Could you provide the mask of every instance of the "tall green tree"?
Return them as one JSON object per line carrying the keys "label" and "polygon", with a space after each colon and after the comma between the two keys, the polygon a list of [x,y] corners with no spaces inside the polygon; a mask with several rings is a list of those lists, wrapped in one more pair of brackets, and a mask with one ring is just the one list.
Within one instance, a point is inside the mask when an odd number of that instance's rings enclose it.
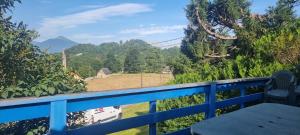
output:
{"label": "tall green tree", "polygon": [[124,71],[130,73],[136,73],[143,72],[145,65],[145,61],[143,56],[137,49],[134,49],[130,50],[126,56],[124,63]]}
{"label": "tall green tree", "polygon": [[109,53],[106,58],[105,62],[104,63],[104,67],[108,68],[114,73],[120,72],[122,69],[122,65],[120,61],[121,60],[118,60],[116,56],[112,53]]}
{"label": "tall green tree", "polygon": [[103,68],[103,61],[99,60],[101,59],[96,57],[92,54],[90,54],[87,52],[83,53],[79,56],[77,55],[69,55],[67,58],[67,67],[75,71],[80,74],[81,77],[85,78],[95,76],[98,71],[102,68]]}
{"label": "tall green tree", "polygon": [[161,71],[163,67],[163,63],[164,63],[162,54],[161,54],[160,50],[156,49],[152,49],[154,50],[149,50],[149,51],[146,57],[145,58],[146,70],[145,68],[146,72],[152,73],[156,73],[161,72]]}

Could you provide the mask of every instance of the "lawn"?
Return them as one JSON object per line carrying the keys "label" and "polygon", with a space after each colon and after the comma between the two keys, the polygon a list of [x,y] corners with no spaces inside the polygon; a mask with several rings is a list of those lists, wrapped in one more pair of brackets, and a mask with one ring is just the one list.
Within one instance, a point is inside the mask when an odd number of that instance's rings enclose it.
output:
{"label": "lawn", "polygon": [[[127,106],[123,108],[122,109],[123,114],[123,118],[128,118],[133,117],[144,114],[148,113],[149,109],[149,104],[147,103],[139,103],[141,104],[136,104]],[[111,134],[112,135],[147,135],[148,133],[148,126],[142,126],[144,127],[140,127],[131,129],[118,132]]]}

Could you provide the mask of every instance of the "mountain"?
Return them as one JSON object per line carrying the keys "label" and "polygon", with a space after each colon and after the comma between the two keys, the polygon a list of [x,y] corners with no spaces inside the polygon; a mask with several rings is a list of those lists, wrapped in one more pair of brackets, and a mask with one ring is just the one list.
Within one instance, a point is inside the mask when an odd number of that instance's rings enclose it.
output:
{"label": "mountain", "polygon": [[41,50],[44,51],[46,50],[47,52],[52,53],[62,52],[65,48],[66,49],[70,48],[76,45],[77,45],[79,44],[65,37],[61,36],[58,37],[50,39],[40,42],[33,42],[33,44],[39,47],[40,47]]}

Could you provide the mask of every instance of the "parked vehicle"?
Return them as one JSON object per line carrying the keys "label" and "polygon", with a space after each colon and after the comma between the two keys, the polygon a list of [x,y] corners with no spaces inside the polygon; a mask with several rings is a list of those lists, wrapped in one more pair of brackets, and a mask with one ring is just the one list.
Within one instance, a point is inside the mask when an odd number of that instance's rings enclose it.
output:
{"label": "parked vehicle", "polygon": [[117,120],[122,118],[122,110],[120,106],[112,106],[114,107],[109,107],[99,108],[95,109],[87,110],[84,115],[85,117],[85,123],[89,125],[89,124],[100,123],[111,122],[109,121]]}

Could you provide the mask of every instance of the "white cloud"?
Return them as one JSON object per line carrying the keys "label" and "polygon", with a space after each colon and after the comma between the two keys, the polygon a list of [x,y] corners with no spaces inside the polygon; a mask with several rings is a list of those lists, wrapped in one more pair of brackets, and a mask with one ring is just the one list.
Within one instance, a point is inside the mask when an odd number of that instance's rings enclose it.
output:
{"label": "white cloud", "polygon": [[176,32],[181,31],[187,26],[185,25],[177,25],[163,26],[151,25],[148,27],[140,26],[139,28],[129,29],[122,30],[120,33],[123,34],[135,34],[144,36],[148,35],[159,34],[172,33]]}
{"label": "white cloud", "polygon": [[66,11],[64,12],[69,14],[72,13],[81,12],[93,9],[102,8],[107,7],[104,5],[82,5],[80,6],[68,9],[64,10]]}
{"label": "white cloud", "polygon": [[57,34],[58,31],[65,29],[73,28],[83,24],[89,24],[98,22],[110,18],[108,17],[120,16],[124,16],[133,15],[139,13],[147,12],[152,11],[152,10],[149,5],[133,3],[125,3],[123,4],[115,5],[104,7],[97,8],[77,13],[61,16],[50,18],[46,18],[42,20],[41,27],[37,30],[42,34],[47,34],[48,37]]}
{"label": "white cloud", "polygon": [[81,43],[90,43],[99,44],[99,43],[111,41],[115,36],[111,35],[99,35],[95,34],[81,33],[83,34],[79,34],[71,35],[70,38],[75,41]]}

